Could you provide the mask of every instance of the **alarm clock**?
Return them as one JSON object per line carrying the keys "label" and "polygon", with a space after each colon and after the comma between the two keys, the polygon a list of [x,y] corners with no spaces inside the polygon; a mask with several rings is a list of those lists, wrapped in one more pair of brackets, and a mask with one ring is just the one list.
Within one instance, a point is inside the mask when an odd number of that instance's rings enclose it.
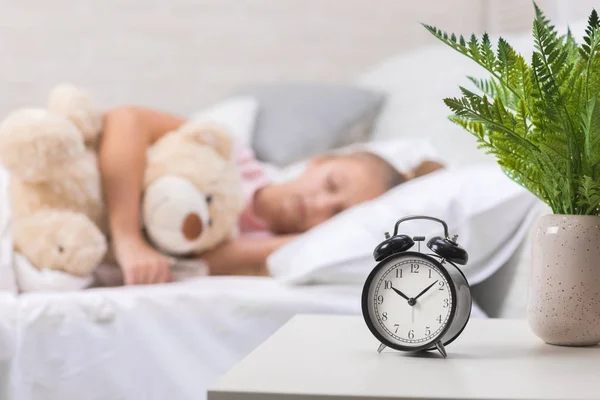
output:
{"label": "alarm clock", "polygon": [[[468,261],[468,254],[457,242],[458,235],[449,236],[447,224],[441,219],[425,216],[410,216],[397,220],[392,237],[386,232],[384,241],[375,248],[373,255],[377,264],[367,278],[362,291],[362,313],[368,328],[381,344],[378,349],[379,353],[387,347],[401,351],[417,352],[437,349],[444,359],[447,355],[445,347],[457,338],[466,326],[471,312],[472,298],[468,281],[456,264],[465,265]],[[444,235],[431,238],[426,244],[432,253],[421,253],[419,243],[427,239],[422,236],[412,237],[398,233],[399,226],[404,222],[417,219],[435,221],[443,226]],[[412,251],[416,241],[418,245],[418,251]]]}

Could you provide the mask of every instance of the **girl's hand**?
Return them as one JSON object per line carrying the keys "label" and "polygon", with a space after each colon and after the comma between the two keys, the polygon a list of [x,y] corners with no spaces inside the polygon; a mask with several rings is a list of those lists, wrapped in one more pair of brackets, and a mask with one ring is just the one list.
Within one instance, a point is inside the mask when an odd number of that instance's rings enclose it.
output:
{"label": "girl's hand", "polygon": [[406,173],[408,180],[420,177],[444,168],[445,166],[437,161],[425,160],[420,163],[420,164],[407,174]]}
{"label": "girl's hand", "polygon": [[162,283],[171,281],[170,263],[169,258],[163,255],[151,247],[141,238],[128,238],[115,241],[115,255],[124,275],[124,280],[126,285]]}
{"label": "girl's hand", "polygon": [[283,245],[295,238],[298,235],[280,235],[276,236],[263,238],[241,237],[222,244],[214,249],[201,254],[201,258],[208,264],[210,275],[238,275],[269,276],[266,261],[269,255]]}

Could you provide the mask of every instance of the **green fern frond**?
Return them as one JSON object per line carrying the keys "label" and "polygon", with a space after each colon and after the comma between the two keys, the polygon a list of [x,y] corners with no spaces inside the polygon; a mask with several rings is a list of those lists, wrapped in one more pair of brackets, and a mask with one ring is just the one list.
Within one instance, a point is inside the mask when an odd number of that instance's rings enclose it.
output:
{"label": "green fern frond", "polygon": [[484,33],[481,40],[480,49],[480,53],[482,61],[487,69],[494,70],[496,63],[496,59],[494,51],[488,34]]}
{"label": "green fern frond", "polygon": [[597,73],[600,66],[600,18],[594,8],[588,20],[588,24],[585,31],[584,42],[581,46],[579,51],[582,61],[585,65],[584,74],[586,78],[585,80],[586,100],[589,100],[600,88],[600,74]]}
{"label": "green fern frond", "polygon": [[525,96],[519,85],[516,66],[519,61],[519,56],[509,43],[502,38],[498,39],[497,54],[497,58],[495,68],[502,78],[502,80],[506,82],[519,93],[519,97],[513,96],[504,88],[503,95],[503,102],[512,109],[516,109],[516,104]]}
{"label": "green fern frond", "polygon": [[494,83],[493,79],[482,79],[476,78],[472,76],[466,76],[475,86],[478,89],[483,93],[491,97],[495,97],[499,94],[497,88],[496,84]]}
{"label": "green fern frond", "polygon": [[600,215],[600,184],[589,176],[585,176],[581,178],[581,183],[579,187],[579,191],[580,199],[578,205],[583,208],[584,214],[593,215]]}
{"label": "green fern frond", "polygon": [[578,45],[570,31],[561,36],[539,7],[534,3],[536,17],[533,24],[534,49],[530,65],[505,39],[499,38],[495,51],[488,34],[484,34],[480,39],[473,34],[468,41],[462,36],[450,35],[432,26],[424,25],[426,29],[443,42],[481,66],[491,75],[487,78],[479,79],[468,77],[479,93],[460,87],[461,97],[443,99],[453,113],[450,119],[475,137],[481,149],[493,155],[508,176],[548,204],[555,213],[599,215],[600,205],[600,19],[595,9],[590,15],[583,44]]}
{"label": "green fern frond", "polygon": [[567,52],[568,56],[568,62],[574,64],[578,59],[579,52],[579,48],[575,39],[569,27],[566,35],[561,38],[561,42],[564,42],[563,49]]}
{"label": "green fern frond", "polygon": [[584,172],[595,176],[600,171],[600,103],[596,97],[593,97],[589,102],[587,107],[584,111],[583,118],[583,129],[585,136],[585,148],[584,152],[586,161],[586,168]]}

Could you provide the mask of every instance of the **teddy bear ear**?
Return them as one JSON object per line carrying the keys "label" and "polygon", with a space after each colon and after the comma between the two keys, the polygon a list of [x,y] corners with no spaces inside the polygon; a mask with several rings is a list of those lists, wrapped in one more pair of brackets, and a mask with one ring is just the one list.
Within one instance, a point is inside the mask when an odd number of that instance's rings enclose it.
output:
{"label": "teddy bear ear", "polygon": [[93,103],[91,98],[88,94],[72,84],[63,83],[55,86],[51,92],[48,104],[49,111],[63,116],[70,120],[82,133],[86,143],[91,144],[96,141],[102,129],[103,123],[103,112]]}
{"label": "teddy bear ear", "polygon": [[218,125],[204,122],[196,122],[192,121],[185,124],[179,128],[178,133],[200,143],[205,144],[213,148],[222,156],[227,159],[231,158],[233,147],[233,142],[232,137],[228,130]]}

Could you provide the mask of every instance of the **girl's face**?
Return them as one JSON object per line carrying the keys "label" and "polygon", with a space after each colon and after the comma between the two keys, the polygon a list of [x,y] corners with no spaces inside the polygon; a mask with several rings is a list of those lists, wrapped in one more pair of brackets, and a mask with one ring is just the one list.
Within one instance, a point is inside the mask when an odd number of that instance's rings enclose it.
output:
{"label": "girl's face", "polygon": [[276,185],[271,185],[258,192],[265,204],[263,216],[272,231],[278,233],[301,233],[325,221],[335,215],[355,205],[377,197],[386,191],[383,174],[371,160],[364,158],[345,156],[340,156],[313,160],[301,176],[291,181]]}

